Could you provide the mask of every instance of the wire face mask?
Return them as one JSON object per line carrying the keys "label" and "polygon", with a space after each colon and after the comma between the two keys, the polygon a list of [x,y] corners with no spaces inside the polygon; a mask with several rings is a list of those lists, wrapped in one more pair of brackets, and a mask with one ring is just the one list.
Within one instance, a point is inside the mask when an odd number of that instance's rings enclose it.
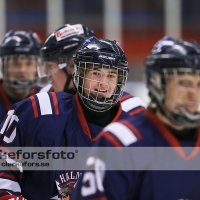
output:
{"label": "wire face mask", "polygon": [[75,75],[74,73],[75,80],[75,84],[78,89],[78,93],[81,99],[85,106],[92,110],[102,112],[108,110],[116,104],[119,100],[123,93],[125,85],[127,74],[127,70],[121,70],[116,67],[97,63],[81,62],[75,66]]}
{"label": "wire face mask", "polygon": [[38,57],[36,56],[19,55],[17,56],[5,56],[2,60],[2,69],[3,79],[6,86],[18,93],[22,93],[30,90],[36,86],[38,80],[37,73],[37,66],[39,62]]}
{"label": "wire face mask", "polygon": [[200,74],[199,76],[200,71],[197,70],[195,73],[190,73],[186,71],[184,72],[178,72],[177,70],[173,70],[173,73],[168,74],[165,70],[165,76],[168,80],[168,83],[166,89],[166,100],[165,104],[166,106],[172,114],[177,121],[183,122],[183,124],[187,124],[191,121],[198,123],[200,122],[200,112],[199,108],[200,102]]}
{"label": "wire face mask", "polygon": [[181,69],[163,69],[162,76],[158,74],[154,73],[151,78],[151,82],[152,86],[150,86],[150,90],[155,96],[159,96],[157,99],[159,98],[158,102],[161,109],[174,124],[187,127],[194,127],[200,123],[200,71],[192,72],[191,70]]}
{"label": "wire face mask", "polygon": [[128,69],[128,64],[127,60],[123,51],[119,46],[116,41],[112,41],[107,39],[98,39],[95,37],[91,37],[86,40],[78,50],[73,57],[75,65],[74,79],[74,83],[77,90],[79,96],[84,105],[89,109],[98,112],[104,112],[112,108],[119,100],[123,93],[124,89],[127,79],[129,70]]}
{"label": "wire face mask", "polygon": [[185,128],[193,128],[197,127],[200,123],[200,112],[199,108],[200,98],[200,53],[200,48],[198,44],[194,41],[190,40],[186,40],[176,39],[169,37],[164,37],[156,43],[150,52],[145,61],[146,74],[147,80],[147,87],[148,87],[151,100],[151,105],[157,105],[161,112],[175,125],[181,126]]}
{"label": "wire face mask", "polygon": [[3,79],[3,84],[13,92],[13,93],[20,94],[30,93],[33,88],[36,87],[38,79],[37,72],[37,67],[40,62],[40,55],[41,41],[36,32],[28,31],[30,32],[22,31],[14,31],[10,30],[12,31],[7,32],[5,36],[3,41],[0,46],[1,58],[1,64]]}

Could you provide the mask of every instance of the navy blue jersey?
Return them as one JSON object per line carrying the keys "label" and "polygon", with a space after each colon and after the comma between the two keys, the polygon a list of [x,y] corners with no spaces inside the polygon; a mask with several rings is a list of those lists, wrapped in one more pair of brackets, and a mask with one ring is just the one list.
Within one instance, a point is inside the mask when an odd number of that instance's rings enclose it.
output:
{"label": "navy blue jersey", "polygon": [[[131,93],[123,92],[123,94],[121,98],[120,97],[120,101],[122,105],[122,109],[126,112],[130,114],[132,116],[136,114],[144,111],[145,109],[145,105],[143,101],[138,97],[136,97],[130,94]],[[51,84],[50,84],[48,85],[47,85],[40,90],[40,92],[50,92],[54,91]]]}
{"label": "navy blue jersey", "polygon": [[[96,152],[90,159],[90,164],[87,165],[88,169],[78,183],[72,199],[75,200],[87,199],[88,200],[105,200],[109,199],[116,200],[136,200],[178,200],[183,199],[200,200],[200,192],[199,188],[200,182],[200,170],[189,170],[189,168],[183,168],[183,170],[145,170],[145,167],[152,165],[157,162],[161,166],[165,166],[171,163],[167,162],[161,163],[165,160],[166,154],[159,150],[156,154],[149,158],[137,157],[134,153],[130,154],[129,159],[125,162],[121,160],[116,161],[116,164],[132,165],[132,169],[142,160],[144,164],[144,169],[138,170],[122,170],[118,171],[106,170],[105,164],[108,159],[115,163],[115,159],[114,155],[105,154],[104,160],[98,160],[98,148],[95,147],[115,147],[116,151],[119,151],[126,147],[128,148],[139,147],[167,147],[171,150],[170,159],[172,155],[174,160],[179,162],[184,166],[188,166],[196,160],[199,164],[199,149],[195,148],[200,146],[200,128],[198,128],[198,135],[196,140],[186,141],[181,141],[174,137],[172,133],[167,129],[151,111],[147,110],[147,111],[121,121],[109,125],[104,129],[100,138],[96,143],[94,148]],[[94,170],[95,162],[91,165],[93,157],[98,161],[98,165],[102,163],[100,168],[105,170],[104,173]],[[184,147],[191,147],[191,152],[186,152]]]}
{"label": "navy blue jersey", "polygon": [[[5,118],[8,111],[11,107],[11,105],[17,102],[18,101],[14,101],[13,99],[12,103],[5,94],[5,93],[2,88],[1,83],[0,84],[0,123],[3,122],[3,121]],[[37,88],[33,89],[30,95],[30,96],[35,94],[42,88],[38,87],[35,87]]]}
{"label": "navy blue jersey", "polygon": [[[82,110],[79,100],[78,95],[73,95],[62,92],[53,93],[55,92],[45,93],[39,93],[12,106],[12,108],[8,113],[5,122],[1,128],[0,135],[2,140],[1,145],[9,151],[9,146],[44,147],[73,147],[77,146],[82,147],[90,147],[95,142],[98,133],[104,128],[92,123],[87,123]],[[5,194],[5,190],[15,194],[21,194],[28,199],[32,199],[36,200],[41,199],[58,199],[58,190],[61,184],[74,184],[80,175],[80,172],[71,172],[65,171],[26,171],[23,173],[18,171],[18,173],[11,171],[0,172],[0,187],[3,191],[2,194]],[[123,111],[120,102],[116,105],[118,112],[113,120],[116,121],[128,117],[128,113]]]}

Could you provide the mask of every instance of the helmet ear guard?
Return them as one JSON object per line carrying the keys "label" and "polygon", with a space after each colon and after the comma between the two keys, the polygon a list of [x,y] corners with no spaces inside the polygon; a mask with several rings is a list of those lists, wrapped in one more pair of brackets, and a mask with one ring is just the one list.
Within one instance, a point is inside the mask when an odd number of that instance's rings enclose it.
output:
{"label": "helmet ear guard", "polygon": [[[177,125],[189,128],[197,127],[200,123],[200,111],[196,109],[196,112],[191,112],[184,107],[184,103],[180,101],[184,101],[178,97],[176,90],[178,86],[171,88],[175,95],[171,100],[174,104],[173,108],[166,107],[167,96],[167,88],[169,85],[168,81],[170,76],[177,84],[178,78],[180,75],[184,75],[186,77],[191,74],[195,74],[195,77],[198,77],[200,73],[200,47],[195,41],[177,40],[173,38],[165,37],[156,43],[150,53],[147,57],[145,61],[146,73],[147,81],[147,85],[152,103],[156,103],[161,112],[173,123]],[[185,86],[185,90],[188,91],[192,89],[188,87],[190,86]],[[179,107],[174,106],[177,101],[179,106]],[[200,102],[193,102],[199,104]]]}
{"label": "helmet ear guard", "polygon": [[[104,39],[98,39],[94,37],[90,37],[92,38],[87,39],[78,50],[73,57],[74,57],[75,68],[74,79],[74,83],[75,85],[81,100],[85,106],[89,109],[100,112],[103,112],[110,109],[112,107],[118,102],[123,93],[125,85],[127,80],[128,74],[128,63],[123,51],[116,43],[116,41],[112,41]],[[106,90],[106,94],[100,95],[99,94],[105,91],[101,91],[100,84],[102,81],[102,77],[105,72],[109,74],[108,76],[112,76],[112,73],[115,73],[117,78],[117,82],[115,83],[114,90],[111,95],[110,92],[113,84],[110,80],[106,83],[108,86]],[[99,73],[100,79],[96,80],[92,79],[89,81],[98,82],[99,86],[93,91],[90,84],[90,88],[84,88],[84,81],[89,79],[85,77],[88,69],[93,73]],[[87,93],[86,95],[86,91],[90,91]]]}

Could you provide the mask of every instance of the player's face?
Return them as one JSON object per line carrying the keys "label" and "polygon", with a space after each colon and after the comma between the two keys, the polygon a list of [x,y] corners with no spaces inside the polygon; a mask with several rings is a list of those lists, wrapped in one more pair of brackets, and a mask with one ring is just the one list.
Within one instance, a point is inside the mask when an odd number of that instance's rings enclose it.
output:
{"label": "player's face", "polygon": [[63,91],[65,83],[66,83],[67,79],[66,75],[63,70],[62,70],[59,68],[57,60],[49,60],[51,61],[46,61],[45,66],[46,73],[48,76],[49,81],[50,81],[54,90],[54,91],[59,92],[59,91]]}
{"label": "player's face", "polygon": [[[63,91],[65,86],[65,84],[67,81],[67,76],[63,70],[59,67],[57,60],[49,60],[44,62],[43,65],[45,65],[45,73],[48,77],[49,81],[50,81],[55,92]],[[72,67],[66,67],[67,72],[68,74],[72,74],[74,70]],[[69,88],[73,88],[74,87],[72,83],[71,82]]]}
{"label": "player's face", "polygon": [[28,57],[25,56],[21,57],[8,57],[7,59],[6,70],[8,81],[19,80],[23,82],[24,81],[30,80],[34,80],[36,75],[37,63],[37,58],[33,56],[32,57]]}
{"label": "player's face", "polygon": [[198,109],[200,102],[200,76],[196,74],[182,73],[181,73],[177,75],[170,75],[166,90],[166,103],[165,101],[166,106],[169,111],[173,111],[175,108],[182,107],[186,109],[190,112],[193,113],[198,111]]}
{"label": "player's face", "polygon": [[84,82],[84,91],[86,95],[91,94],[91,93],[98,97],[99,98],[109,98],[114,94],[118,79],[117,72],[117,70],[115,69],[104,67],[102,67],[97,65],[93,67],[95,68],[93,69],[87,69],[86,72]]}

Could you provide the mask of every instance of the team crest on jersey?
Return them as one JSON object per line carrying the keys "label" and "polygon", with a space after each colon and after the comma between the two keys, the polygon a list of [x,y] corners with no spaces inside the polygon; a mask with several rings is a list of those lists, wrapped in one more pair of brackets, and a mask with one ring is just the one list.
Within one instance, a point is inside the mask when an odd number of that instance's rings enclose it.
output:
{"label": "team crest on jersey", "polygon": [[81,174],[80,172],[72,171],[68,172],[61,173],[60,175],[59,175],[57,180],[55,180],[57,188],[59,193],[59,197],[63,200],[68,199],[73,190],[74,186]]}

